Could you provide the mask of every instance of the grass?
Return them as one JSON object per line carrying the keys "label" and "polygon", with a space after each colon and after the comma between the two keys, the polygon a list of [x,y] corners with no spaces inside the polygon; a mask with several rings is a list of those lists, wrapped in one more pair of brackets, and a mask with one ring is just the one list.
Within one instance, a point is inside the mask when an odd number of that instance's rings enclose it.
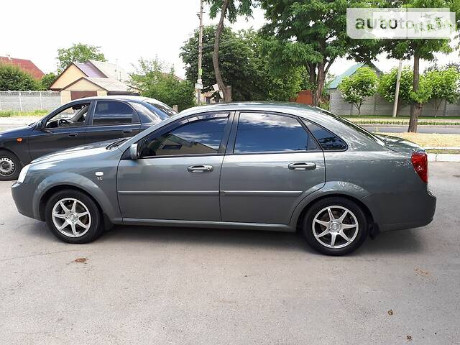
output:
{"label": "grass", "polygon": [[[393,119],[397,120],[398,119],[405,120],[409,120],[410,116],[402,115],[398,115],[398,116],[394,118],[390,115],[383,115],[385,116],[379,115],[347,115],[346,118],[361,119],[361,118],[366,119]],[[418,118],[421,119],[437,119],[441,120],[446,119],[451,119],[460,120],[460,116],[450,116],[446,117],[442,116],[422,116]]]}
{"label": "grass", "polygon": [[[460,134],[438,134],[416,133],[378,133],[399,137],[411,141],[423,147],[460,147]],[[443,150],[442,154],[443,153],[448,153]]]}
{"label": "grass", "polygon": [[[409,117],[402,118],[382,117],[363,117],[365,118],[357,117],[350,117],[346,116],[346,118],[355,123],[361,125],[365,124],[394,125],[409,125]],[[460,125],[460,121],[456,117],[440,118],[431,118],[423,117],[418,119],[418,125]]]}
{"label": "grass", "polygon": [[5,111],[0,111],[0,117],[9,117],[28,116],[42,116],[47,114],[50,112],[47,110],[42,110],[26,111],[22,112],[20,111],[16,111],[9,110]]}

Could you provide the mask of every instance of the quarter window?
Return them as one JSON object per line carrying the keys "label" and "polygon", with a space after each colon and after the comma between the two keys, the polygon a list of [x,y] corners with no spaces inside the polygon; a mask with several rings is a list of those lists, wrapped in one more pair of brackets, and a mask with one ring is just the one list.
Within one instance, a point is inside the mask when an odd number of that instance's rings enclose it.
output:
{"label": "quarter window", "polygon": [[164,156],[189,155],[214,154],[218,152],[224,134],[224,130],[228,120],[228,114],[222,116],[210,118],[189,120],[188,122],[162,135],[149,138],[142,143],[140,149],[141,157]]}
{"label": "quarter window", "polygon": [[130,124],[138,122],[137,116],[134,111],[130,106],[126,104],[121,102],[111,101],[98,101],[95,110],[93,118],[93,125],[101,126],[108,125],[123,125]]}
{"label": "quarter window", "polygon": [[273,114],[259,113],[242,113],[239,117],[237,132],[234,151],[236,153],[282,152],[305,151],[317,148],[315,142],[311,139],[309,134],[302,126],[297,119],[287,116]]}
{"label": "quarter window", "polygon": [[307,126],[320,145],[323,150],[328,151],[341,151],[347,149],[347,144],[343,140],[333,133],[326,129],[310,122],[304,120],[304,122]]}

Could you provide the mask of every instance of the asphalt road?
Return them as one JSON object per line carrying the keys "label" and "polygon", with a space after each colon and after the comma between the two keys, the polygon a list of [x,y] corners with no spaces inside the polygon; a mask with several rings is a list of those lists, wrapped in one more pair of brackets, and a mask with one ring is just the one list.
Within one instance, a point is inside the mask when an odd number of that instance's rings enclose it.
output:
{"label": "asphalt road", "polygon": [[87,245],[70,245],[59,242],[50,234],[43,223],[23,217],[17,213],[10,194],[10,182],[0,182],[0,344],[296,344],[458,344],[460,340],[458,321],[460,313],[460,232],[459,219],[460,189],[460,163],[432,163],[430,174],[430,186],[438,198],[438,208],[433,223],[424,228],[381,234],[376,240],[368,240],[354,255],[338,258],[314,254],[296,234],[248,231],[118,227],[94,243]]}
{"label": "asphalt road", "polygon": [[[446,126],[437,125],[433,126],[425,125],[419,125],[417,132],[420,133],[426,133],[449,134],[460,134],[460,126],[456,125]],[[402,133],[407,132],[408,126],[406,125],[360,125],[364,128],[372,132],[395,133]]]}

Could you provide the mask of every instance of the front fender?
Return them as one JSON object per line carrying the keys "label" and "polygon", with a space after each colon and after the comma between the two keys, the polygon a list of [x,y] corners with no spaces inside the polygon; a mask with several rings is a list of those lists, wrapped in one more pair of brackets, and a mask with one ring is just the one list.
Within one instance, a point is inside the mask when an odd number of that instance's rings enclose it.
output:
{"label": "front fender", "polygon": [[352,183],[341,181],[330,181],[325,183],[323,187],[308,195],[297,205],[292,213],[290,221],[289,227],[296,228],[299,218],[302,214],[303,210],[308,206],[320,198],[330,195],[339,196],[341,195],[359,200],[368,207],[374,217],[374,210],[372,209],[372,205],[368,205],[365,201],[365,198],[371,194],[368,191],[359,186]]}
{"label": "front fender", "polygon": [[32,203],[34,218],[40,219],[40,202],[45,193],[55,187],[70,186],[84,191],[94,198],[101,208],[103,213],[107,215],[111,219],[121,218],[118,206],[113,204],[109,199],[104,191],[98,185],[88,178],[78,174],[67,172],[62,172],[60,173],[54,174],[47,177],[39,183],[34,194]]}

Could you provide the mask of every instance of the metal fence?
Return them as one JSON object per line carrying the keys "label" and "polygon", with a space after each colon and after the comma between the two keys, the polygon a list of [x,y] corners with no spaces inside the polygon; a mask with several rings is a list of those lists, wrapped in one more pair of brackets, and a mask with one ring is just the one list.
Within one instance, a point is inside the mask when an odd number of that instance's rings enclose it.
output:
{"label": "metal fence", "polygon": [[0,91],[0,111],[10,110],[15,111],[23,111],[46,110],[51,110],[61,105],[60,93],[56,91]]}

